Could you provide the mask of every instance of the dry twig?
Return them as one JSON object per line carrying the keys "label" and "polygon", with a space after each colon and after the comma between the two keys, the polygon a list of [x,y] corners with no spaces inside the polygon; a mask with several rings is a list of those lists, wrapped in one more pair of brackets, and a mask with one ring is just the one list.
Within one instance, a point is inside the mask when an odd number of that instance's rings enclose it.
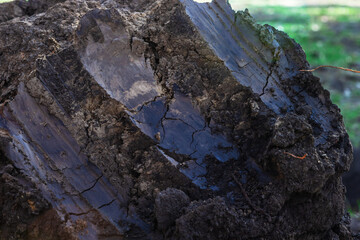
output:
{"label": "dry twig", "polygon": [[307,155],[307,152],[304,156],[300,157],[295,155],[287,152],[284,152],[284,154],[286,154],[298,159],[305,159]]}
{"label": "dry twig", "polygon": [[320,68],[332,68],[339,69],[345,71],[357,73],[360,73],[360,71],[346,68],[333,66],[329,65],[323,65],[319,66],[313,69],[307,70],[300,70],[298,71],[307,72],[313,72]]}

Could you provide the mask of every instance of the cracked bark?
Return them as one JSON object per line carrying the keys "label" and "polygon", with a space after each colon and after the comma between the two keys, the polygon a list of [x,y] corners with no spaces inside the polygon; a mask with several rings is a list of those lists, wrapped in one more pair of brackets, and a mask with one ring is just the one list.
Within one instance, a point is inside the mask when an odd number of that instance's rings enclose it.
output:
{"label": "cracked bark", "polygon": [[268,85],[269,81],[269,79],[271,76],[273,72],[273,66],[271,66],[270,69],[270,71],[266,78],[266,81],[264,87],[263,85],[262,93],[258,96],[261,96],[265,94],[265,90]]}
{"label": "cracked bark", "polygon": [[110,202],[103,204],[96,209],[100,209],[107,206],[111,205],[116,199],[111,200]]}
{"label": "cracked bark", "polygon": [[266,78],[265,84],[262,89],[262,93],[258,96],[261,96],[265,94],[266,87],[268,86],[269,80],[278,64],[278,61],[277,63],[279,56],[280,53],[277,48],[273,57],[273,59],[269,68],[269,72]]}
{"label": "cracked bark", "polygon": [[86,189],[83,190],[78,194],[82,194],[88,191],[89,191],[95,187],[95,186],[98,182],[103,176],[104,175],[100,175],[95,181],[92,186]]}

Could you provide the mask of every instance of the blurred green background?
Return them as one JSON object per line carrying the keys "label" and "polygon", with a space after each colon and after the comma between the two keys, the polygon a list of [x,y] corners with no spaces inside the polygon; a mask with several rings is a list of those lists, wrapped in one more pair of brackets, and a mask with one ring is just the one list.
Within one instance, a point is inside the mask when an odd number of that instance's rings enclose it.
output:
{"label": "blurred green background", "polygon": [[[231,0],[229,1],[235,10],[242,10],[247,7],[251,14],[259,23],[272,25],[279,30],[286,32],[289,36],[295,39],[302,47],[306,53],[308,62],[314,67],[321,65],[332,65],[360,70],[360,0],[353,1],[323,0],[311,1],[285,0]],[[345,123],[348,132],[354,147],[360,148],[360,74],[351,73],[333,69],[322,69],[315,72],[314,74],[321,78],[324,87],[330,91],[332,101],[340,107]]]}

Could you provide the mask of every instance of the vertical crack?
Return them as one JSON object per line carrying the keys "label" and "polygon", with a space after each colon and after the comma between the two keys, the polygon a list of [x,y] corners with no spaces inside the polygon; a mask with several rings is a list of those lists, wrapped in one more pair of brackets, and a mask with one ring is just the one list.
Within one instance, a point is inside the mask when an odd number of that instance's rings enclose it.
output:
{"label": "vertical crack", "polygon": [[[190,148],[194,142],[195,138],[195,134],[196,134],[200,132],[205,131],[205,130],[207,126],[206,120],[204,126],[202,129],[199,129],[193,132],[192,135],[192,139],[190,143]],[[195,148],[196,150],[196,147]]]}
{"label": "vertical crack", "polygon": [[266,82],[264,86],[263,85],[262,93],[259,95],[261,96],[265,94],[265,90],[268,84],[269,80],[269,79],[271,76],[273,71],[273,67],[271,65],[270,70],[270,71],[266,78]]}
{"label": "vertical crack", "polygon": [[156,43],[152,41],[151,41],[149,37],[144,37],[143,40],[147,43],[148,43],[149,46],[151,50],[154,55],[155,64],[154,68],[155,72],[157,70],[157,66],[158,66],[160,62],[160,58],[158,53],[156,49],[157,45],[157,43]]}
{"label": "vertical crack", "polygon": [[133,48],[133,40],[134,36],[132,34],[130,37],[129,44],[131,52],[132,52]]}
{"label": "vertical crack", "polygon": [[169,105],[167,102],[166,106],[166,110],[161,119],[160,122],[163,132],[162,142],[165,138],[166,134],[164,125],[164,121],[166,118],[166,116],[169,110]]}
{"label": "vertical crack", "polygon": [[273,72],[277,66],[279,58],[280,51],[277,49],[276,48],[270,67],[269,72],[266,78],[266,82],[264,86],[263,85],[262,93],[259,95],[260,97],[265,94],[265,90],[269,82],[269,80],[271,76],[273,73]]}

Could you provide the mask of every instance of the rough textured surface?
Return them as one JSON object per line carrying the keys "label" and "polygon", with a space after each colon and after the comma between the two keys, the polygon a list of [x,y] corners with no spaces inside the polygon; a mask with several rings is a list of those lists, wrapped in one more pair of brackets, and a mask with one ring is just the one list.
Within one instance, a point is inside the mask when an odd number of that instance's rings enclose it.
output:
{"label": "rough textured surface", "polygon": [[360,159],[360,149],[354,149],[354,160],[351,165],[350,171],[348,173],[344,174],[343,179],[344,183],[347,187],[347,193],[348,199],[347,199],[352,207],[356,208],[357,206],[357,201],[360,197],[360,191],[358,184],[360,176],[359,174],[360,170],[360,163],[359,161],[355,161],[355,159]]}
{"label": "rough textured surface", "polygon": [[190,199],[185,193],[181,191],[176,189],[169,188],[157,194],[155,201],[155,212],[157,220],[158,228],[161,230],[167,230],[170,226],[174,224],[176,219],[182,215],[182,209],[186,207],[190,204]]}
{"label": "rough textured surface", "polygon": [[[3,154],[1,190],[13,193],[2,197],[1,237],[5,239],[38,239],[45,236],[49,239],[330,239],[352,239],[344,213],[344,189],[340,176],[350,168],[352,149],[338,108],[331,103],[328,92],[322,88],[317,77],[297,70],[309,67],[301,47],[286,35],[269,26],[257,25],[247,11],[234,14],[227,2],[218,0],[208,4],[198,4],[190,0],[88,1],[69,0],[57,4],[40,14],[32,13],[0,24],[0,122],[1,150]],[[22,221],[16,221],[10,217],[9,202],[14,203]],[[56,228],[51,226],[49,219],[56,223]],[[36,7],[40,12],[48,7]]]}
{"label": "rough textured surface", "polygon": [[4,22],[12,19],[17,17],[21,17],[25,15],[32,16],[30,15],[41,13],[45,11],[50,7],[58,3],[66,1],[64,0],[50,0],[46,1],[40,0],[16,0],[11,2],[3,3],[0,6],[0,22]]}

